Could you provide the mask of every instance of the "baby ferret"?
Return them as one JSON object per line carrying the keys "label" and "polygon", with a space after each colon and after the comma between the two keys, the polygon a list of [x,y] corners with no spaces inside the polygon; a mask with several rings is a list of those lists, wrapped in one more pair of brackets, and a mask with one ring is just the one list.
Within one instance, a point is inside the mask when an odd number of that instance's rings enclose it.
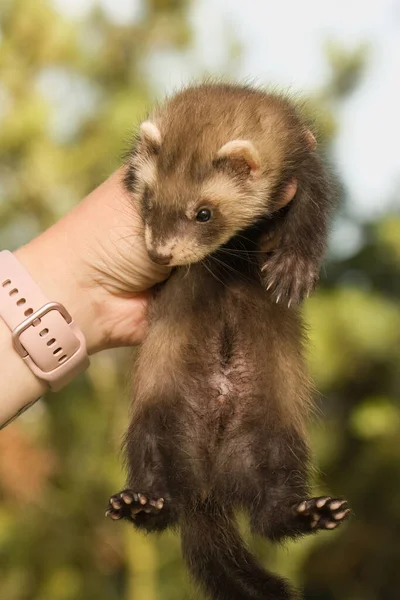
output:
{"label": "baby ferret", "polygon": [[[313,289],[323,255],[332,203],[330,182],[315,148],[315,140],[289,99],[246,86],[205,83],[185,89],[155,109],[141,126],[138,140],[129,157],[125,185],[141,209],[147,251],[153,261],[174,267],[169,280],[157,291],[149,309],[150,330],[140,350],[133,383],[132,419],[125,440],[128,480],[127,489],[111,497],[107,513],[113,519],[125,518],[144,531],[158,532],[170,527],[180,527],[183,555],[192,577],[213,600],[280,600],[298,597],[287,581],[265,571],[246,548],[235,525],[234,511],[241,508],[248,514],[252,531],[275,541],[338,526],[350,512],[345,500],[309,496],[309,453],[305,430],[311,402],[311,385],[303,355],[304,331],[296,303]],[[287,189],[295,181],[298,189],[290,203]]]}

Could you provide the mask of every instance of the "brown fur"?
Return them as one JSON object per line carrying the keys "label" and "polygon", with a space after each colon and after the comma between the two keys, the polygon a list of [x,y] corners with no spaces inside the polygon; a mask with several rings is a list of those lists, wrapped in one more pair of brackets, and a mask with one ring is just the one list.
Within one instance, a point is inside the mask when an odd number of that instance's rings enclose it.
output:
{"label": "brown fur", "polygon": [[[155,532],[177,524],[181,530],[183,554],[193,576],[214,600],[287,600],[295,597],[288,583],[262,570],[245,548],[234,525],[233,512],[238,507],[248,512],[253,531],[276,540],[308,533],[317,528],[334,528],[346,515],[343,502],[308,498],[309,452],[305,436],[312,388],[303,356],[304,333],[298,308],[275,302],[284,293],[286,301],[299,300],[317,271],[326,236],[329,184],[304,124],[288,100],[239,86],[203,85],[183,91],[153,112],[132,155],[126,185],[140,200],[149,253],[155,259],[177,266],[167,283],[159,288],[149,311],[150,331],[141,348],[135,372],[131,423],[126,439],[129,490],[112,498],[108,513],[114,518],[126,517],[139,528]],[[275,214],[286,185],[295,177],[299,192],[290,205]],[[213,212],[208,222],[196,222],[196,214],[204,206]],[[260,252],[261,244],[273,245],[272,253]],[[154,173],[150,183],[142,173]]]}
{"label": "brown fur", "polygon": [[[152,230],[154,245],[152,256],[156,257],[158,244],[166,252],[171,250],[170,239],[185,239],[185,253],[182,249],[172,252],[170,264],[175,265],[196,262],[226,242],[261,216],[266,217],[263,228],[267,238],[275,229],[281,242],[273,254],[263,256],[263,280],[275,300],[289,303],[298,302],[314,288],[326,245],[327,228],[334,203],[333,185],[316,151],[315,139],[292,102],[283,96],[270,94],[244,86],[204,84],[184,90],[153,111],[149,118],[152,127],[159,135],[160,144],[154,144],[154,130],[149,136],[143,133],[131,158],[132,169],[127,179],[128,187],[140,195],[145,192],[152,209],[145,221]],[[188,218],[188,210],[193,214],[204,205],[215,212],[208,226],[193,226],[193,216]],[[283,190],[292,179],[298,180],[298,191],[290,206],[280,210]],[[231,148],[231,156],[226,155],[224,148],[239,140],[253,148],[248,159],[244,150],[242,158]],[[254,160],[259,162],[259,169],[254,169]]]}

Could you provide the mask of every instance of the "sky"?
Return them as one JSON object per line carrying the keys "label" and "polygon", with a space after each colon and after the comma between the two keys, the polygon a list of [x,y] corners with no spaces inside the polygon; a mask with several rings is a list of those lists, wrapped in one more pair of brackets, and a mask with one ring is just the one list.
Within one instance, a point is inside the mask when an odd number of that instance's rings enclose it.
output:
{"label": "sky", "polygon": [[[400,196],[400,120],[399,116],[400,98],[400,0],[246,0],[193,0],[191,20],[195,36],[195,49],[192,57],[201,57],[201,66],[213,73],[221,73],[221,67],[228,61],[229,47],[228,41],[229,31],[240,43],[242,48],[238,76],[258,82],[277,84],[296,91],[305,92],[319,88],[327,79],[328,73],[323,51],[324,45],[328,39],[341,43],[345,48],[355,48],[359,43],[368,42],[370,46],[368,67],[361,84],[339,110],[339,132],[335,152],[335,159],[351,196],[351,208],[356,216],[375,218]],[[175,57],[155,55],[149,65],[149,76],[163,92],[188,81],[193,75],[190,62],[183,62]],[[141,0],[98,0],[112,20],[122,23],[139,17],[143,9]],[[52,0],[59,10],[73,17],[81,16],[96,0]]]}

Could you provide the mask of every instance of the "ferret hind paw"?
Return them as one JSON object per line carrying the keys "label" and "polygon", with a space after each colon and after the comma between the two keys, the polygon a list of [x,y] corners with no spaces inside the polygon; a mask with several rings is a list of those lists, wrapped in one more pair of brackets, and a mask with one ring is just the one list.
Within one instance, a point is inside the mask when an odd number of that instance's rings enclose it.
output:
{"label": "ferret hind paw", "polygon": [[149,514],[159,514],[164,506],[164,498],[159,498],[155,499],[150,497],[146,494],[134,492],[133,490],[127,489],[111,496],[105,515],[113,520],[126,519],[134,521],[136,515],[143,512]]}
{"label": "ferret hind paw", "polygon": [[323,496],[304,500],[295,507],[295,511],[298,517],[302,520],[305,527],[308,531],[325,530],[329,530],[336,529],[349,515],[351,511],[346,500],[337,498],[332,498],[328,496]]}

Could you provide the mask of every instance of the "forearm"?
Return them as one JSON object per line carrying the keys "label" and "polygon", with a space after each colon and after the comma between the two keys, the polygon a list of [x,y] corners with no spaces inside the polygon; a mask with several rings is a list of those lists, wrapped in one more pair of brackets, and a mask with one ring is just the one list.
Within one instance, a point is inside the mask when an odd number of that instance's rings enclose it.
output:
{"label": "forearm", "polygon": [[12,345],[10,331],[0,318],[0,351],[1,373],[0,412],[0,425],[16,414],[22,407],[36,400],[43,395],[47,388],[46,384],[40,381],[32,372],[17,353],[15,351]]}
{"label": "forearm", "polygon": [[[62,303],[73,317],[87,339],[89,352],[94,351],[100,343],[101,335],[94,336],[90,324],[96,322],[94,316],[95,304],[87,293],[82,293],[79,286],[79,272],[75,276],[70,272],[69,265],[73,268],[73,262],[68,249],[61,241],[63,225],[61,221],[55,232],[50,229],[27,245],[18,250],[15,255],[19,261],[38,285],[40,289],[48,300]],[[0,409],[0,425],[6,422],[44,394],[48,389],[47,383],[37,377],[13,347],[11,331],[0,317],[0,354],[1,376]]]}

